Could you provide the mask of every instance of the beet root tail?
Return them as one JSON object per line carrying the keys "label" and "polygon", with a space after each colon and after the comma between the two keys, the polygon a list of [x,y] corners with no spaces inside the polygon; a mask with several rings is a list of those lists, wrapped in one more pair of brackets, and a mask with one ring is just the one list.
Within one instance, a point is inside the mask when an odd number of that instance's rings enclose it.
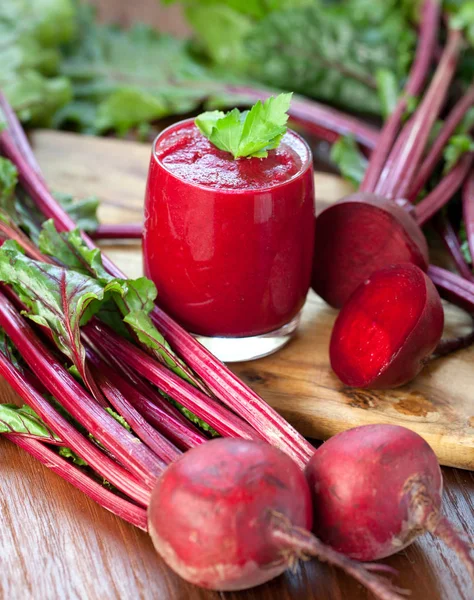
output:
{"label": "beet root tail", "polygon": [[374,594],[380,600],[403,600],[410,592],[396,587],[385,577],[375,574],[376,571],[393,573],[395,571],[388,567],[371,563],[366,565],[339,553],[323,543],[308,531],[292,525],[282,514],[272,513],[272,537],[281,544],[283,552],[291,554],[297,558],[304,560],[311,556],[332,566],[338,567],[358,581]]}
{"label": "beet root tail", "polygon": [[456,529],[445,517],[441,517],[437,522],[435,526],[427,528],[431,534],[441,539],[448,547],[452,549],[463,563],[471,578],[474,586],[474,564],[473,549],[470,543],[464,538],[463,534]]}
{"label": "beet root tail", "polygon": [[436,348],[433,353],[436,358],[447,355],[459,350],[464,349],[470,346],[474,343],[474,322],[473,327],[471,331],[464,335],[453,338],[442,339]]}

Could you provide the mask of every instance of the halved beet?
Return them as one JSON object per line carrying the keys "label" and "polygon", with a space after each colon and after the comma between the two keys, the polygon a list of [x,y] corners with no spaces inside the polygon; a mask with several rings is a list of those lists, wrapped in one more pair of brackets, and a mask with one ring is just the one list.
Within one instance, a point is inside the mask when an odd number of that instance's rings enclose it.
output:
{"label": "halved beet", "polygon": [[312,285],[313,289],[329,304],[337,308],[343,306],[356,287],[374,272],[389,265],[409,262],[414,264],[424,271],[428,269],[428,247],[422,231],[408,211],[395,203],[375,194],[364,192],[358,192],[324,210],[317,218]]}
{"label": "halved beet", "polygon": [[433,284],[423,271],[415,265],[406,263],[377,271],[356,289],[339,314],[333,329],[330,345],[330,359],[332,368],[341,381],[348,386],[366,388],[390,388],[402,385],[415,377],[419,372],[440,341],[444,323],[444,313],[439,295]]}

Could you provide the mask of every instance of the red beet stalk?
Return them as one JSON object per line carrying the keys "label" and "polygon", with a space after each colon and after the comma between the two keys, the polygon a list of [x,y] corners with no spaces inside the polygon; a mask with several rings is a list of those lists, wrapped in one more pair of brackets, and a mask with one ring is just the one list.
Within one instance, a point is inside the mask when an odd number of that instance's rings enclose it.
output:
{"label": "red beet stalk", "polygon": [[212,427],[223,436],[234,437],[240,437],[246,439],[260,439],[260,436],[239,417],[232,413],[219,403],[193,387],[171,371],[155,361],[147,354],[119,336],[100,323],[87,324],[84,329],[93,344],[97,345],[101,341],[101,347],[109,354],[114,354],[120,360],[127,361],[132,368],[178,402]]}
{"label": "red beet stalk", "polygon": [[[159,308],[155,307],[152,313],[152,319],[174,348],[184,359],[189,366],[201,377],[212,391],[228,406],[243,417],[261,436],[293,457],[300,465],[304,465],[315,449],[282,417],[275,411],[190,335]],[[0,133],[0,147],[5,155],[14,162],[19,172],[20,181],[39,209],[48,218],[52,218],[59,231],[67,231],[75,228],[75,224],[46,188],[42,181],[32,169],[16,147],[7,130]],[[103,253],[103,263],[108,272],[117,277],[125,276]],[[95,247],[89,237],[83,234],[83,238],[89,247]]]}
{"label": "red beet stalk", "polygon": [[121,392],[113,382],[115,378],[115,374],[111,373],[109,377],[99,369],[94,369],[93,374],[99,388],[115,410],[122,416],[130,426],[135,434],[166,464],[168,464],[179,457],[182,453],[160,433],[154,429],[129,401],[126,395]]}
{"label": "red beet stalk", "polygon": [[94,230],[88,233],[93,240],[123,239],[141,239],[143,231],[143,225],[140,223],[131,223],[129,224],[101,224]]}
{"label": "red beet stalk", "polygon": [[381,173],[386,159],[392,147],[401,125],[403,115],[407,107],[408,97],[413,96],[418,96],[421,92],[427,77],[437,41],[440,21],[440,4],[438,0],[425,0],[421,13],[421,25],[416,53],[405,89],[392,113],[386,121],[382,130],[360,187],[361,191],[373,192]]}
{"label": "red beet stalk", "polygon": [[431,264],[428,270],[428,275],[436,286],[441,296],[456,305],[459,306],[471,314],[474,313],[474,282],[465,279],[456,274]]}
{"label": "red beet stalk", "polygon": [[204,347],[196,342],[193,338],[162,310],[157,306],[151,315],[154,323],[181,356],[186,357],[186,361],[223,403],[245,419],[259,434],[265,440],[285,452],[302,466],[307,462],[314,452],[314,448],[281,416],[260,397],[228,369]]}
{"label": "red beet stalk", "polygon": [[[181,412],[167,401],[149,382],[142,378],[128,365],[119,360],[112,353],[105,353],[101,348],[101,354],[105,354],[108,364],[115,368],[114,375],[116,384],[127,396],[135,407],[159,430],[163,427],[163,431],[169,439],[181,447],[186,448],[198,445],[207,439]],[[107,366],[102,360],[101,368]],[[121,372],[121,377],[117,377],[117,371]],[[133,389],[135,393],[131,393]]]}
{"label": "red beet stalk", "polygon": [[[150,398],[157,399],[153,389],[149,388],[153,393],[144,394],[115,371],[103,360],[88,349],[87,353],[88,359],[94,366],[96,371],[106,378],[117,390],[144,418],[148,423],[159,431],[174,444],[184,450],[194,447],[203,443],[208,439],[184,417],[180,412],[159,396],[159,401],[156,405]],[[162,405],[167,405],[167,409],[171,408],[172,410],[164,410]]]}
{"label": "red beet stalk", "polygon": [[426,146],[432,128],[440,112],[452,79],[454,75],[463,40],[461,32],[456,29],[450,29],[446,46],[437,69],[428,89],[414,115],[407,124],[398,138],[386,162],[379,180],[375,188],[375,192],[387,198],[405,198],[409,191],[414,177]]}
{"label": "red beet stalk", "polygon": [[[42,255],[36,247],[26,235],[19,229],[10,226],[1,220],[0,225],[0,238],[11,239],[18,243],[25,251],[29,257],[36,260],[40,260]],[[3,243],[3,240],[0,239],[0,247]]]}
{"label": "red beet stalk", "polygon": [[82,471],[64,459],[39,441],[26,438],[20,435],[12,434],[6,434],[7,438],[61,477],[85,494],[94,501],[120,518],[143,530],[147,531],[147,514],[145,509],[139,507],[109,491],[88,476]]}
{"label": "red beet stalk", "polygon": [[50,404],[27,380],[4,355],[0,352],[0,373],[11,386],[22,398],[61,439],[97,472],[130,497],[145,507],[149,500],[150,491],[121,466],[104,454],[91,442],[80,433],[60,414]]}
{"label": "red beet stalk", "polygon": [[468,90],[457,103],[451,111],[445,121],[441,129],[415,177],[408,196],[411,201],[415,200],[427,182],[436,165],[440,159],[444,148],[450,138],[455,132],[456,127],[460,124],[466,113],[474,104],[474,84],[472,84]]}
{"label": "red beet stalk", "polygon": [[420,202],[414,208],[414,214],[418,223],[423,226],[430,218],[448,202],[462,185],[467,176],[471,170],[474,158],[474,153],[469,153],[462,156],[454,168],[447,174],[443,178],[433,190]]}
{"label": "red beet stalk", "polygon": [[439,214],[435,223],[435,227],[442,239],[458,271],[462,277],[468,280],[474,281],[474,276],[464,257],[458,237],[450,221],[444,216],[444,215]]}
{"label": "red beet stalk", "polygon": [[13,109],[2,92],[0,90],[0,109],[4,116],[5,116],[7,125],[15,144],[23,155],[33,170],[42,178],[41,170],[34,154],[25,132],[18,119]]}
{"label": "red beet stalk", "polygon": [[36,336],[31,328],[18,314],[8,300],[0,293],[0,325],[18,350],[25,361],[42,381],[53,396],[61,399],[61,404],[76,419],[135,475],[151,490],[157,477],[165,467],[164,463],[122,426],[95,401],[62,366]]}

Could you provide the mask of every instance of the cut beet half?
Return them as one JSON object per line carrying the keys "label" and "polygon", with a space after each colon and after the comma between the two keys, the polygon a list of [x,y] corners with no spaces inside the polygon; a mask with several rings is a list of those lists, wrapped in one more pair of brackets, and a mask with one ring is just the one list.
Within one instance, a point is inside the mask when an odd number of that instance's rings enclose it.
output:
{"label": "cut beet half", "polygon": [[337,308],[342,307],[356,287],[374,272],[389,265],[410,262],[426,271],[428,267],[428,248],[425,237],[414,219],[405,208],[374,194],[361,192],[356,193],[326,209],[318,217],[316,223],[316,244],[315,248],[312,287],[328,304]]}
{"label": "cut beet half", "polygon": [[330,359],[333,370],[344,384],[353,387],[380,389],[400,386],[414,378],[419,372],[440,341],[444,323],[444,315],[440,297],[433,284],[421,269],[412,264],[402,264],[383,269],[372,274],[370,278],[358,287],[340,312],[333,329],[330,345]]}

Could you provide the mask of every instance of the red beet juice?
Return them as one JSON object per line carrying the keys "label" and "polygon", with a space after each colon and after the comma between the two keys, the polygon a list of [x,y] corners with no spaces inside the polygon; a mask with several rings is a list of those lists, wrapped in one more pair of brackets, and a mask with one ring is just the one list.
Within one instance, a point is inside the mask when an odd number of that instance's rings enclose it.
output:
{"label": "red beet juice", "polygon": [[266,158],[234,158],[230,154],[215,147],[198,129],[190,119],[170,127],[160,134],[154,144],[148,178],[145,203],[144,262],[146,275],[157,285],[159,303],[190,332],[209,337],[246,337],[257,336],[278,330],[293,320],[302,308],[309,288],[313,245],[314,190],[311,153],[307,145],[297,134],[288,130],[278,148],[269,152]]}

